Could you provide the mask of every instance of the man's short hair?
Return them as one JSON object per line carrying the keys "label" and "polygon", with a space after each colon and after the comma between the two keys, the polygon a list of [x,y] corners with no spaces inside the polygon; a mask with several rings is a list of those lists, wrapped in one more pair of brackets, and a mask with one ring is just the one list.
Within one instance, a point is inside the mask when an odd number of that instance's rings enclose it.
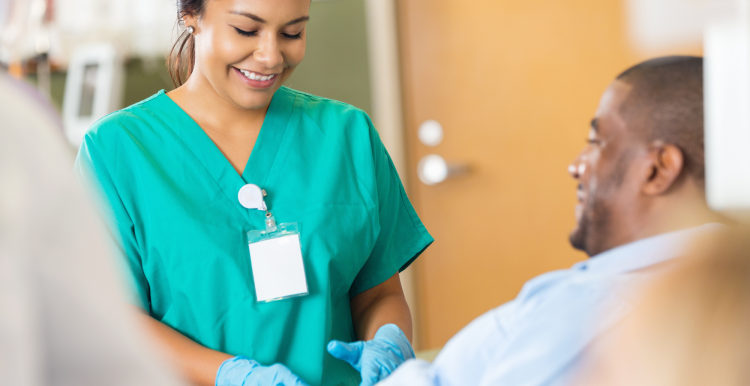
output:
{"label": "man's short hair", "polygon": [[620,113],[625,120],[628,128],[648,141],[660,140],[676,146],[683,152],[684,162],[683,175],[691,176],[701,183],[705,180],[704,143],[703,58],[688,56],[674,56],[654,59],[638,64],[619,75],[616,79],[632,86],[632,90],[621,107]]}

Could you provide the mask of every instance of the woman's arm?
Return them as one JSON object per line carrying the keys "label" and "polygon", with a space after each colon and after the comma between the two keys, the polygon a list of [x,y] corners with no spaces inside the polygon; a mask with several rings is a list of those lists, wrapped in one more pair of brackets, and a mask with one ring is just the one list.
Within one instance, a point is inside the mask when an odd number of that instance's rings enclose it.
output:
{"label": "woman's arm", "polygon": [[395,324],[402,330],[408,339],[412,341],[412,321],[410,311],[404,295],[398,273],[381,284],[357,295],[350,300],[353,322],[357,338],[361,340],[372,340],[380,327],[386,324]]}
{"label": "woman's arm", "polygon": [[217,372],[222,363],[233,356],[203,347],[173,329],[149,316],[142,309],[137,308],[138,320],[144,325],[148,333],[155,338],[160,345],[165,348],[168,359],[192,384],[203,386],[214,386]]}

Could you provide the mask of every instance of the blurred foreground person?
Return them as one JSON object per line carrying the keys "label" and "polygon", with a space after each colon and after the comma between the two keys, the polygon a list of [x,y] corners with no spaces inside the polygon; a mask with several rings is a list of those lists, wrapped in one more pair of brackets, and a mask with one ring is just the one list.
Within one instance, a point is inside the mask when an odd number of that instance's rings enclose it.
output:
{"label": "blurred foreground person", "polygon": [[717,237],[688,260],[645,291],[642,304],[610,336],[591,351],[583,371],[582,381],[575,384],[589,386],[698,386],[709,385],[738,386],[750,384],[750,372],[747,365],[750,360],[750,260],[750,234],[746,229]]}
{"label": "blurred foreground person", "polygon": [[133,325],[135,319],[124,308],[119,279],[110,267],[109,248],[101,232],[103,224],[98,220],[76,182],[72,171],[73,159],[70,150],[66,148],[53,110],[28,87],[0,73],[0,385],[26,386],[45,385],[181,385],[154,357]]}
{"label": "blurred foreground person", "polygon": [[698,57],[668,57],[644,62],[622,73],[604,93],[589,132],[588,144],[569,168],[572,177],[578,181],[577,225],[569,237],[572,246],[585,252],[592,258],[568,269],[539,276],[526,284],[516,299],[481,316],[452,338],[432,364],[416,360],[409,360],[382,385],[567,385],[583,350],[623,318],[631,308],[631,293],[669,261],[684,254],[686,246],[692,238],[721,229],[720,218],[707,207],[704,190],[703,119],[703,60]]}

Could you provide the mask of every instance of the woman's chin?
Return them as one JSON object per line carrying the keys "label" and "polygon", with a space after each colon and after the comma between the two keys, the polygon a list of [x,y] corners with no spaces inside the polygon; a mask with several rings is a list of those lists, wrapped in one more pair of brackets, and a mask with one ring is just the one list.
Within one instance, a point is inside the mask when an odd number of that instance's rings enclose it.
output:
{"label": "woman's chin", "polygon": [[240,95],[236,95],[236,97],[233,97],[234,103],[238,106],[244,109],[249,110],[264,109],[270,104],[273,94],[265,95],[257,95],[261,93],[251,92],[256,95],[248,95],[248,91],[243,91]]}

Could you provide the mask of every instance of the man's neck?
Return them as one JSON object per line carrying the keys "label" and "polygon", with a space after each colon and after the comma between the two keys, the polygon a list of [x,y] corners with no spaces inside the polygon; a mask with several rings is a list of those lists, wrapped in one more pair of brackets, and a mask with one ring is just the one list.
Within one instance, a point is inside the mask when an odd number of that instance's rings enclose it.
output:
{"label": "man's neck", "polygon": [[725,218],[709,209],[703,201],[686,205],[675,205],[681,203],[673,201],[658,203],[642,210],[633,210],[630,217],[618,221],[617,228],[612,234],[606,245],[597,254],[619,246],[625,245],[640,240],[672,232],[696,227],[710,223],[728,223]]}

